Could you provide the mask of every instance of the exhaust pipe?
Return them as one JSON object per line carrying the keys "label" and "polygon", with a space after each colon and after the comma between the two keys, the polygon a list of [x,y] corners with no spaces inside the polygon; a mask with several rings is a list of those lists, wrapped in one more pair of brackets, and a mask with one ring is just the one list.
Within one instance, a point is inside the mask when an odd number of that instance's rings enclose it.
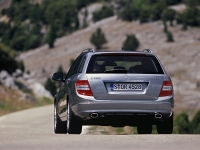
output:
{"label": "exhaust pipe", "polygon": [[155,113],[155,118],[161,119],[162,118],[162,114],[158,113]]}
{"label": "exhaust pipe", "polygon": [[98,117],[99,116],[98,113],[91,113],[90,115],[91,119],[92,117],[93,119]]}

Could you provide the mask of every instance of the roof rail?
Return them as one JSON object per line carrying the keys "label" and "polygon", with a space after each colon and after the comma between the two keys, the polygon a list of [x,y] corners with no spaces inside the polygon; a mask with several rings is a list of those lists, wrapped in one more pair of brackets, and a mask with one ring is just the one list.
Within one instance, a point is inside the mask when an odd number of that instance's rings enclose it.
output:
{"label": "roof rail", "polygon": [[95,52],[95,50],[91,48],[87,48],[83,50],[82,53],[93,52]]}
{"label": "roof rail", "polygon": [[153,53],[152,50],[148,49],[144,49],[143,52]]}

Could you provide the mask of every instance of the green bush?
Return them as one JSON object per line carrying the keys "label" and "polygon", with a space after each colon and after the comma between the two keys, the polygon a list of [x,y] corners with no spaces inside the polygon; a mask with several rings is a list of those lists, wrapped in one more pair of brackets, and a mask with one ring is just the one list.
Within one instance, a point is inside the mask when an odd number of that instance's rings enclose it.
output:
{"label": "green bush", "polygon": [[134,1],[128,0],[123,0],[125,1],[120,1],[118,2],[121,6],[118,11],[118,16],[123,20],[131,21],[134,20],[140,20],[140,23],[144,23],[146,22],[159,20],[161,17],[162,12],[166,7],[167,6],[165,1],[155,0],[132,0]]}
{"label": "green bush", "polygon": [[23,51],[24,49],[24,48],[27,38],[25,35],[20,35],[20,36],[13,38],[10,43],[11,48],[12,48],[18,51]]}
{"label": "green bush", "polygon": [[200,10],[197,8],[187,8],[183,13],[183,23],[185,20],[187,25],[195,26],[199,26],[200,24]]}
{"label": "green bush", "polygon": [[200,1],[198,0],[183,0],[184,3],[190,7],[195,7],[199,5],[200,3]]}
{"label": "green bush", "polygon": [[144,7],[140,10],[139,17],[140,23],[145,23],[150,21],[150,8],[148,7]]}
{"label": "green bush", "polygon": [[166,34],[167,38],[167,42],[174,42],[173,35],[169,30]]}
{"label": "green bush", "polygon": [[170,21],[170,25],[173,26],[173,22],[174,20],[176,15],[176,11],[172,9],[165,9],[162,14],[162,20],[165,21]]}
{"label": "green bush", "polygon": [[168,32],[168,28],[166,23],[167,22],[163,21],[164,29],[163,31],[166,33]]}
{"label": "green bush", "polygon": [[123,44],[123,49],[126,50],[132,51],[136,51],[140,44],[138,40],[135,36],[136,35],[127,35],[126,39]]}
{"label": "green bush", "polygon": [[14,51],[4,45],[0,43],[0,71],[5,70],[9,72],[10,74],[14,72],[18,67],[18,62],[15,60],[16,54]]}
{"label": "green bush", "polygon": [[190,132],[190,123],[188,119],[188,115],[186,113],[182,113],[178,115],[177,115],[174,121],[175,131],[179,134],[189,134]]}
{"label": "green bush", "polygon": [[40,46],[42,40],[41,36],[35,35],[30,35],[28,39],[27,39],[25,44],[24,47],[25,50],[32,49],[36,48]]}
{"label": "green bush", "polygon": [[47,35],[46,42],[48,43],[49,47],[49,48],[53,48],[54,47],[54,43],[56,39],[55,27],[53,26],[51,26],[49,33]]}
{"label": "green bush", "polygon": [[184,0],[166,0],[166,4],[169,6],[170,5],[175,5],[180,3]]}
{"label": "green bush", "polygon": [[198,111],[193,118],[193,120],[191,122],[191,130],[193,131],[190,131],[194,134],[200,134],[200,111]]}
{"label": "green bush", "polygon": [[70,66],[72,66],[72,64],[73,64],[75,60],[72,58],[70,60]]}
{"label": "green bush", "polygon": [[93,33],[90,39],[90,42],[95,46],[97,50],[102,48],[102,45],[106,43],[107,43],[107,41],[104,34],[101,29],[102,28],[97,28],[96,32]]}
{"label": "green bush", "polygon": [[9,24],[2,22],[0,22],[0,37],[2,37],[9,28]]}
{"label": "green bush", "polygon": [[[42,0],[40,4],[36,4],[32,1],[26,0],[12,0],[10,7],[2,10],[2,15],[6,15],[9,17],[10,21],[14,26],[10,26],[10,24],[0,23],[0,34],[1,42],[17,51],[26,50],[37,47],[45,43],[46,34],[41,33],[42,26],[50,29],[53,24],[55,27],[54,34],[52,31],[48,33],[48,43],[50,47],[53,47],[54,45],[55,38],[71,33],[79,28],[79,21],[77,16],[80,9],[90,4],[102,0],[92,0],[94,1],[86,0]],[[106,8],[106,14],[110,14],[109,13],[110,8]]]}
{"label": "green bush", "polygon": [[95,22],[100,20],[114,15],[113,9],[112,8],[107,6],[103,6],[100,10],[94,12],[93,15],[93,21]]}
{"label": "green bush", "polygon": [[44,87],[51,93],[52,97],[53,96],[57,93],[56,88],[55,82],[53,81],[49,78],[46,80]]}

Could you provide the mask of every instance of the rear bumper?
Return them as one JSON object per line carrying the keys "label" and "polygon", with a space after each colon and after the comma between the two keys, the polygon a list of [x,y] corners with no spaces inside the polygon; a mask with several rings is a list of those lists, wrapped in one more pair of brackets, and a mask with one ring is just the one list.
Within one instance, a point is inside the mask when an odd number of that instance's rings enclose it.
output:
{"label": "rear bumper", "polygon": [[154,116],[155,113],[159,113],[162,114],[163,119],[167,118],[171,115],[174,101],[172,96],[167,96],[169,97],[164,97],[160,98],[157,100],[137,100],[139,101],[133,100],[98,100],[92,99],[88,100],[88,98],[84,98],[82,97],[78,99],[79,102],[73,105],[72,109],[75,115],[83,121],[91,120],[90,114],[93,113],[98,113],[98,118],[104,118],[107,116],[140,116],[145,115]]}

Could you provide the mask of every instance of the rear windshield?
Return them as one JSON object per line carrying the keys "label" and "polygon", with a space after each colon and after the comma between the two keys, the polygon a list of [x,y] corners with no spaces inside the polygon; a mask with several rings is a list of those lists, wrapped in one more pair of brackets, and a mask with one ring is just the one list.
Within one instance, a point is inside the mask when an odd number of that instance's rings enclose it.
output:
{"label": "rear windshield", "polygon": [[157,59],[153,56],[148,56],[144,55],[140,56],[132,55],[93,55],[90,60],[87,70],[87,73],[119,73],[138,74],[163,74],[163,71]]}

